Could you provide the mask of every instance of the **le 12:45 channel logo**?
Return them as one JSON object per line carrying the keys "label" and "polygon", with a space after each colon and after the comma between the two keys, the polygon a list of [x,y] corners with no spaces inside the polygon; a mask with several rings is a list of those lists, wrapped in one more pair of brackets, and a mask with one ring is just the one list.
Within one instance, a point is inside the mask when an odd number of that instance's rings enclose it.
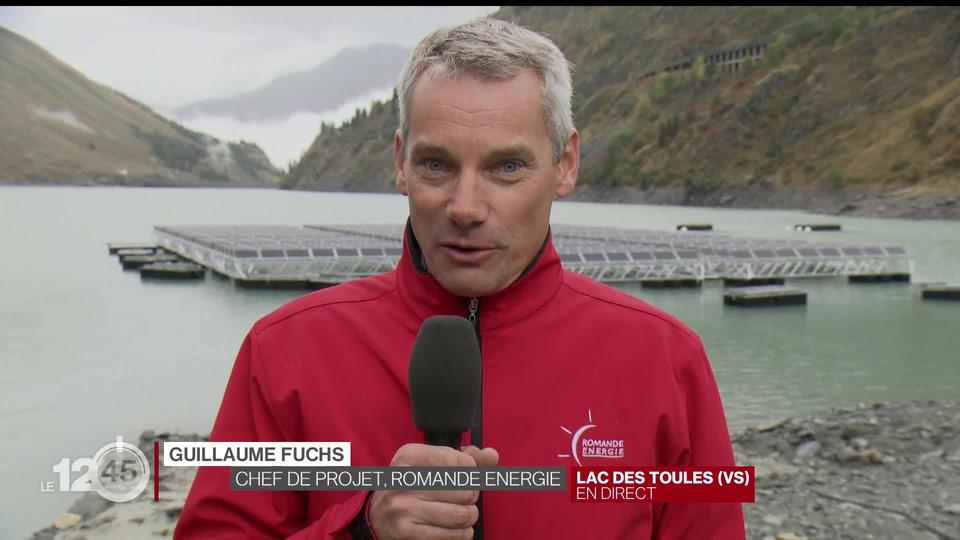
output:
{"label": "le 12:45 channel logo", "polygon": [[[58,475],[58,480],[41,482],[41,492],[78,492],[95,491],[101,496],[113,502],[126,502],[134,499],[144,491],[150,480],[150,468],[147,458],[139,448],[123,441],[122,437],[118,435],[116,442],[107,444],[98,450],[92,458],[62,459],[52,467],[52,471]],[[73,473],[82,473],[73,479]]]}

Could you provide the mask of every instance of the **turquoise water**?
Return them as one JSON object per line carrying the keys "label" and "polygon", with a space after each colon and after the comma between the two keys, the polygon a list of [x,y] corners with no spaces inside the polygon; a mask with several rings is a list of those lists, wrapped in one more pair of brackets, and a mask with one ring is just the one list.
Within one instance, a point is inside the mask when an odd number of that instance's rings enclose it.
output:
{"label": "turquoise water", "polygon": [[[403,223],[407,214],[406,200],[399,196],[248,190],[0,187],[0,367],[0,473],[6,484],[0,492],[0,538],[21,538],[51,522],[77,495],[40,493],[39,482],[57,479],[50,468],[63,457],[88,457],[119,435],[134,440],[143,429],[207,431],[212,424],[234,356],[249,326],[258,318],[303,291],[261,291],[235,288],[230,282],[210,277],[195,283],[142,282],[136,272],[124,272],[105,249],[108,241],[150,239],[155,224]],[[719,383],[729,421],[733,427],[860,402],[913,398],[960,399],[960,302],[921,302],[913,284],[851,284],[832,278],[787,281],[808,291],[808,306],[750,310],[723,306],[720,283],[707,283],[702,290],[649,290],[630,285],[623,289],[669,311],[692,326],[704,340]],[[672,230],[680,222],[706,222],[727,233],[768,237],[837,239],[903,245],[915,259],[914,281],[960,281],[960,222],[839,218],[794,212],[576,203],[559,203],[554,207],[553,222]],[[818,220],[842,223],[843,233],[803,234],[787,230],[792,224]]]}

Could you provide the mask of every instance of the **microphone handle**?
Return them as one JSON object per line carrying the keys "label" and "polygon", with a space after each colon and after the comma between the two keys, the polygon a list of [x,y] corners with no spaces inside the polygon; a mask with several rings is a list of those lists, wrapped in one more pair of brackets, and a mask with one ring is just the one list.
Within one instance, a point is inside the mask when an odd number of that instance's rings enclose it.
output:
{"label": "microphone handle", "polygon": [[[461,439],[462,433],[450,432],[424,432],[424,441],[426,445],[441,446],[446,446],[457,450],[461,450]],[[476,503],[480,515],[474,527],[474,540],[483,540],[482,521],[482,499]]]}
{"label": "microphone handle", "polygon": [[424,443],[428,445],[437,446],[444,446],[452,448],[456,450],[461,450],[461,433],[451,432],[424,432]]}

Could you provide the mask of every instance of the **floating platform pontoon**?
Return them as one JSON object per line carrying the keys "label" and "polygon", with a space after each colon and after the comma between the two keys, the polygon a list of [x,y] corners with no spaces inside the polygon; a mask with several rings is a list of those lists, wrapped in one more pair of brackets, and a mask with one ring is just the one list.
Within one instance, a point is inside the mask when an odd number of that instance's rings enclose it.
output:
{"label": "floating platform pontoon", "polygon": [[117,254],[117,251],[129,249],[147,249],[153,251],[158,247],[155,243],[149,242],[111,242],[107,244],[109,254]]}
{"label": "floating platform pontoon", "polygon": [[730,278],[724,278],[723,281],[724,286],[729,287],[746,287],[753,286],[776,285],[784,285],[786,279],[782,278],[758,278],[752,279]]}
{"label": "floating platform pontoon", "polygon": [[922,285],[922,298],[926,300],[960,300],[960,282],[956,283],[931,283]]}
{"label": "floating platform pontoon", "polygon": [[133,269],[138,269],[146,265],[158,263],[171,263],[180,262],[181,260],[178,256],[164,253],[159,254],[141,255],[136,255],[120,256],[120,262],[124,270]]}
{"label": "floating platform pontoon", "polygon": [[891,273],[889,274],[884,274],[850,275],[847,279],[852,283],[875,283],[898,282],[910,282],[910,273]]}
{"label": "floating platform pontoon", "polygon": [[798,224],[794,226],[794,230],[805,232],[814,232],[837,231],[843,230],[840,224]]}
{"label": "floating platform pontoon", "polygon": [[152,255],[156,253],[156,248],[127,248],[123,249],[119,249],[114,252],[121,260],[125,257],[132,256],[137,256]]}
{"label": "floating platform pontoon", "polygon": [[193,263],[183,262],[162,262],[149,264],[140,267],[140,274],[142,278],[175,279],[201,279],[204,277],[206,270],[203,266]]}
{"label": "floating platform pontoon", "polygon": [[778,286],[757,286],[733,289],[724,294],[724,304],[745,307],[789,305],[805,305],[807,297],[805,292],[797,288]]}

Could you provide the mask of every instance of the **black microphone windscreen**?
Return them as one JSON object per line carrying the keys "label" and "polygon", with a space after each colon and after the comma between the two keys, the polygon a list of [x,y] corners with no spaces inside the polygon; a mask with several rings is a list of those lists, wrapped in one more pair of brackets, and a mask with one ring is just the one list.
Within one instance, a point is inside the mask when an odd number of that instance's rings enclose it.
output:
{"label": "black microphone windscreen", "polygon": [[424,321],[414,341],[409,366],[409,384],[415,425],[423,432],[461,433],[471,429],[474,412],[478,402],[481,385],[480,349],[473,326],[467,319],[455,316],[433,316]]}

